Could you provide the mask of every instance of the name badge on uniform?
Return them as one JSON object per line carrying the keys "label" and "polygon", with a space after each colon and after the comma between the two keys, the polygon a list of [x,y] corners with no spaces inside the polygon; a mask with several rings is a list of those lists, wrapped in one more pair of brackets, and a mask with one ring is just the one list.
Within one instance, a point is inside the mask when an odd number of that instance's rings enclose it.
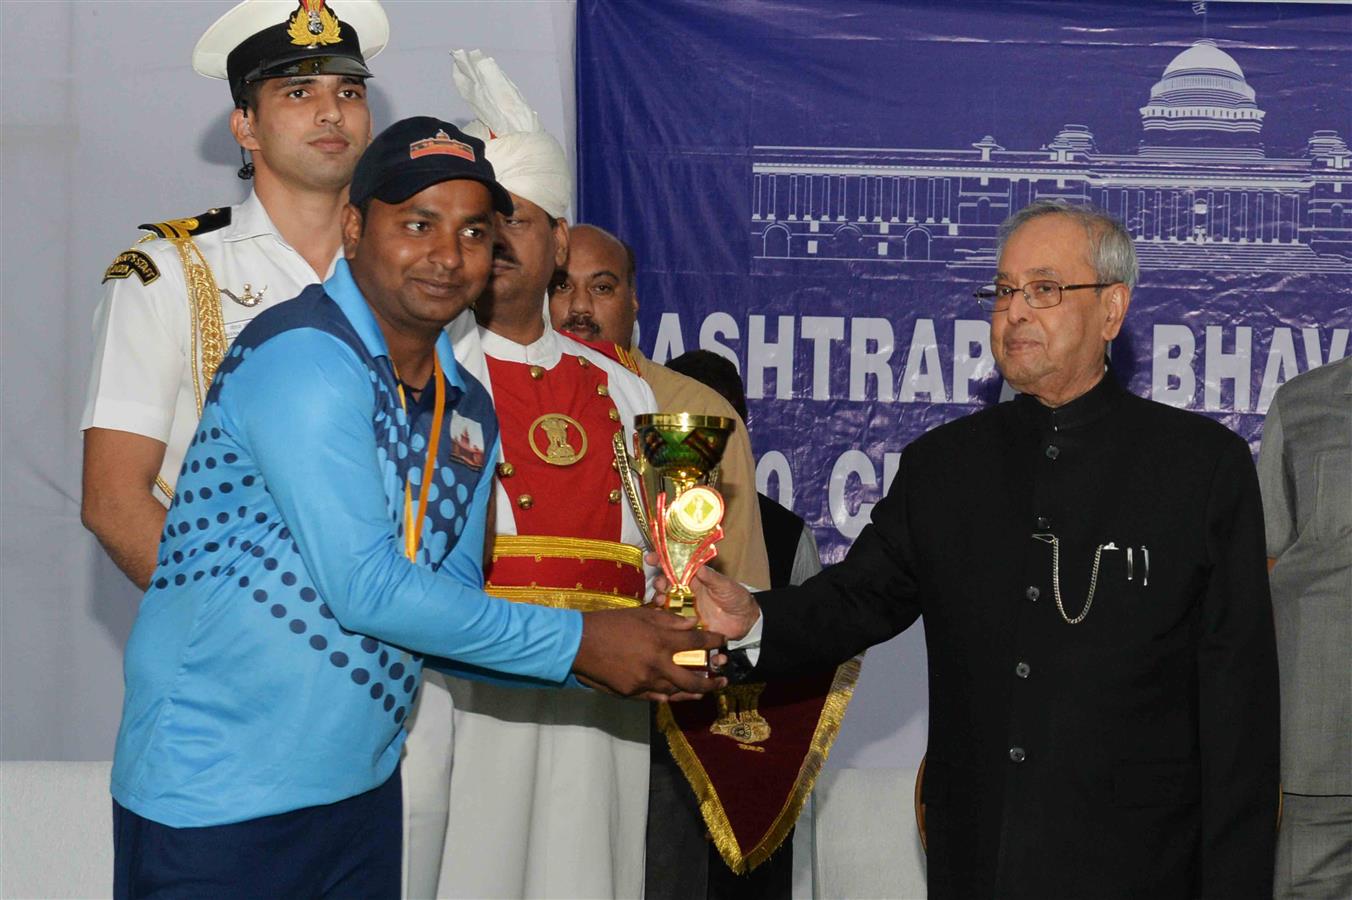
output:
{"label": "name badge on uniform", "polygon": [[225,327],[225,335],[228,343],[232,344],[243,330],[253,319],[253,317],[228,323]]}

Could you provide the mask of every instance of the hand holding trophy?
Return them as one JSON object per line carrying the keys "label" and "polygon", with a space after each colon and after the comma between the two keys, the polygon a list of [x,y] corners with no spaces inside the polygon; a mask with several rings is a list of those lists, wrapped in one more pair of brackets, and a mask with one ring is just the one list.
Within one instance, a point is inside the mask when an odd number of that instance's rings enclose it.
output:
{"label": "hand holding trophy", "polygon": [[[690,584],[697,571],[717,556],[716,544],[723,536],[724,500],[715,488],[719,463],[736,423],[731,418],[680,413],[642,414],[635,418],[635,453],[631,457],[624,446],[622,431],[615,435],[616,458],[621,464],[621,481],[632,509],[671,586],[668,592],[668,607],[682,616],[696,617]],[[709,664],[706,650],[677,652],[673,660],[679,665],[703,669]]]}

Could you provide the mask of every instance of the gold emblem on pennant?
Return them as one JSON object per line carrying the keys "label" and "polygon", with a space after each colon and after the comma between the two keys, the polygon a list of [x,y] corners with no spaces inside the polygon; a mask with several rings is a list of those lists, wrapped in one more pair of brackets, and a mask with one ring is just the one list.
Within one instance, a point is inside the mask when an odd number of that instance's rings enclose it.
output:
{"label": "gold emblem on pennant", "polygon": [[[528,440],[535,454],[546,463],[558,466],[570,466],[584,457],[587,449],[587,435],[581,423],[569,416],[559,413],[549,413],[541,416],[534,421],[528,430]],[[574,446],[569,429],[575,430],[580,446]],[[540,444],[543,436],[544,446]]]}
{"label": "gold emblem on pennant", "polygon": [[771,732],[770,724],[759,712],[757,707],[759,698],[765,686],[761,684],[733,685],[716,693],[719,717],[710,727],[710,733],[730,738],[741,744],[761,743],[769,739]]}
{"label": "gold emblem on pennant", "polygon": [[340,23],[336,16],[327,9],[323,0],[300,0],[299,7],[291,17],[288,34],[293,44],[301,46],[311,46],[332,44],[341,42]]}

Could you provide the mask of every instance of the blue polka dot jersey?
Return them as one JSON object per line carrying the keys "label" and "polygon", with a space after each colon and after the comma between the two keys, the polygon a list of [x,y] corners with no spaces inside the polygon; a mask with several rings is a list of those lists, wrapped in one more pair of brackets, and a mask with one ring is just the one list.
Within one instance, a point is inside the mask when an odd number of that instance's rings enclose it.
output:
{"label": "blue polka dot jersey", "polygon": [[[114,760],[112,794],[121,805],[147,818],[176,828],[224,824],[332,802],[370,790],[388,779],[397,763],[424,656],[450,658],[473,667],[551,683],[565,683],[582,634],[579,613],[489,599],[482,591],[482,548],[498,435],[490,398],[483,386],[458,366],[444,335],[436,347],[447,379],[445,427],[432,473],[424,473],[434,390],[403,409],[382,333],[345,263],[340,262],[330,280],[261,315],[242,332],[219,369],[181,472],[160,544],[158,563],[126,649],[124,710]],[[416,497],[424,477],[432,480],[415,563],[406,558],[403,538],[405,480]]]}

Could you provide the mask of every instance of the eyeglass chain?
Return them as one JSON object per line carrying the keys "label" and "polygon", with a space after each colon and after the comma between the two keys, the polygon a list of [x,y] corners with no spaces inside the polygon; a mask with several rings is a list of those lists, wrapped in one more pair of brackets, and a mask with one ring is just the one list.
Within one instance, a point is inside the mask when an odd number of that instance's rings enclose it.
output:
{"label": "eyeglass chain", "polygon": [[1094,598],[1102,553],[1106,545],[1099,544],[1095,552],[1087,598],[1079,615],[1073,618],[1069,617],[1064,608],[1059,580],[1059,539],[1052,533],[1034,533],[1032,538],[1051,544],[1052,550],[1053,589],[1056,607],[1066,624],[1075,625],[1081,623],[1088,615]]}

